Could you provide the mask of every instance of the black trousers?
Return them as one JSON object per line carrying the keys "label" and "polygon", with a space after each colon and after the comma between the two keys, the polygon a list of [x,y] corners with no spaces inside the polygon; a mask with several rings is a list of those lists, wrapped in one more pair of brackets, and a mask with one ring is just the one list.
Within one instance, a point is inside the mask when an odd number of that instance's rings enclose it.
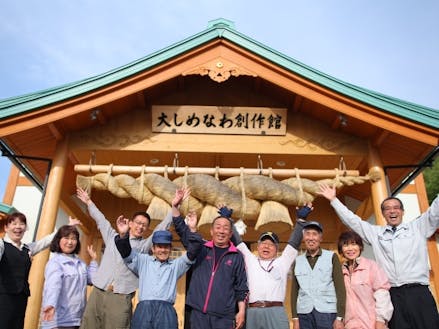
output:
{"label": "black trousers", "polygon": [[389,325],[390,329],[439,329],[439,316],[435,301],[430,291],[428,286],[419,284],[408,284],[400,287],[392,287],[390,290],[390,294],[394,309],[393,315]]}
{"label": "black trousers", "polygon": [[0,320],[1,324],[0,327],[3,329],[22,329],[24,325],[24,320],[26,308],[27,306],[28,296],[24,294],[12,295],[14,294],[0,294]]}

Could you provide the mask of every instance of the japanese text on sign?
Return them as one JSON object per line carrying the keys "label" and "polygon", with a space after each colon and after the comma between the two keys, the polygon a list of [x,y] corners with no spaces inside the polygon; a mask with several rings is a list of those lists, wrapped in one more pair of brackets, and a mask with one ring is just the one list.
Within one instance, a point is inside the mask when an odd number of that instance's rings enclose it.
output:
{"label": "japanese text on sign", "polygon": [[287,110],[283,108],[253,107],[233,107],[211,106],[192,106],[158,105],[152,107],[152,131],[164,133],[189,133],[212,134],[230,134],[253,135],[285,135],[286,131],[286,122]]}

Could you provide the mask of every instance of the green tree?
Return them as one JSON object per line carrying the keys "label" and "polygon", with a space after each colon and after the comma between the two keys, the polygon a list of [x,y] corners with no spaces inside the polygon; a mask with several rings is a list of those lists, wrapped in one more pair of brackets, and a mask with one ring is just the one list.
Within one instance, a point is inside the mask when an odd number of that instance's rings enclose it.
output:
{"label": "green tree", "polygon": [[436,158],[431,168],[428,168],[423,171],[429,203],[431,203],[436,196],[439,192],[439,158]]}

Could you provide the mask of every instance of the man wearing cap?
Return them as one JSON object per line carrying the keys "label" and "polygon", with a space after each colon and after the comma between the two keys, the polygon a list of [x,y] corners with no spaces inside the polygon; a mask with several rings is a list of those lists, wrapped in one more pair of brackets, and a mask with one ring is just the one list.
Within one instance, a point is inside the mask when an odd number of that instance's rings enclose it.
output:
{"label": "man wearing cap", "polygon": [[346,293],[342,271],[340,262],[337,255],[331,251],[320,248],[323,234],[323,227],[319,222],[313,221],[309,221],[304,225],[303,232],[303,239],[307,252],[297,257],[293,267],[293,275],[291,297],[291,307],[293,319],[294,329],[344,329],[343,320],[345,311],[346,297]]}
{"label": "man wearing cap", "polygon": [[295,227],[281,255],[277,257],[279,249],[279,239],[276,233],[272,232],[265,232],[261,234],[258,240],[257,251],[257,255],[253,254],[242,240],[235,228],[234,231],[234,241],[244,257],[246,266],[249,286],[249,300],[247,312],[246,323],[247,328],[256,329],[289,329],[289,321],[284,306],[284,302],[287,285],[287,280],[290,267],[297,255],[302,238],[302,232],[306,217],[312,210],[312,205],[309,204],[297,210],[297,218]]}
{"label": "man wearing cap", "polygon": [[[138,286],[138,278],[125,264],[116,247],[115,242],[116,231],[102,213],[95,205],[86,191],[78,187],[77,192],[77,198],[87,205],[89,214],[95,221],[105,244],[105,248],[98,271],[93,278],[93,288],[87,303],[81,325],[81,329],[102,329],[113,328],[126,329],[130,328],[130,324],[132,312],[132,299]],[[146,239],[142,237],[149,227],[150,221],[150,217],[144,210],[134,213],[130,220],[126,219],[130,233],[129,235],[132,248],[146,253],[152,248],[151,236]],[[172,217],[170,213],[169,216],[156,226],[155,230],[163,230],[168,228],[172,221]],[[118,218],[123,219],[123,215]]]}
{"label": "man wearing cap", "polygon": [[[191,309],[190,323],[192,329],[242,329],[245,321],[245,309],[248,292],[247,279],[244,260],[242,255],[231,241],[232,231],[232,222],[228,213],[221,213],[218,217],[213,219],[210,232],[212,240],[205,242],[192,267],[192,274],[186,298],[186,303]],[[190,230],[185,224],[178,208],[179,204],[176,196],[172,203],[173,220],[176,231],[181,237],[182,243],[187,247]],[[190,192],[186,189],[180,189],[181,199]]]}
{"label": "man wearing cap", "polygon": [[439,329],[439,316],[436,304],[429,288],[430,277],[427,247],[427,239],[435,233],[439,226],[439,197],[435,198],[429,209],[414,220],[409,222],[403,222],[404,206],[400,199],[392,196],[384,199],[381,205],[382,214],[387,223],[385,226],[373,225],[361,219],[340,202],[336,195],[336,188],[321,183],[319,193],[331,202],[330,203],[343,223],[359,234],[364,241],[372,246],[377,263],[382,267],[388,276],[391,285],[390,294],[394,310],[392,317],[389,323],[389,329]]}
{"label": "man wearing cap", "polygon": [[[120,235],[116,237],[115,242],[118,249],[125,262],[134,273],[139,276],[139,302],[134,313],[131,324],[131,328],[136,329],[155,329],[159,328],[168,329],[178,329],[178,323],[177,315],[173,306],[176,296],[176,285],[177,281],[190,267],[194,262],[201,249],[203,241],[202,237],[197,233],[189,232],[186,237],[188,242],[186,247],[187,253],[173,260],[169,260],[172,244],[172,234],[168,231],[154,231],[152,238],[152,256],[140,253],[136,250],[131,249],[130,241],[128,231],[128,225],[124,219],[118,219],[117,224]],[[196,217],[190,217],[189,227],[196,227]]]}

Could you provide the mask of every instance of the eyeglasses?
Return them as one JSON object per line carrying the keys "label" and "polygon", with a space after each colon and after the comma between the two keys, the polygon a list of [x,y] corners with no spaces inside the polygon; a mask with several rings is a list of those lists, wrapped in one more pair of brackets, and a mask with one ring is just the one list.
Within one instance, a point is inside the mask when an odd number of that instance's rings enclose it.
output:
{"label": "eyeglasses", "polygon": [[137,226],[141,226],[145,228],[149,227],[148,226],[148,223],[144,222],[140,222],[140,221],[133,220],[133,221]]}
{"label": "eyeglasses", "polygon": [[383,211],[399,210],[401,210],[401,206],[397,206],[389,207],[391,206],[387,206],[383,208]]}

